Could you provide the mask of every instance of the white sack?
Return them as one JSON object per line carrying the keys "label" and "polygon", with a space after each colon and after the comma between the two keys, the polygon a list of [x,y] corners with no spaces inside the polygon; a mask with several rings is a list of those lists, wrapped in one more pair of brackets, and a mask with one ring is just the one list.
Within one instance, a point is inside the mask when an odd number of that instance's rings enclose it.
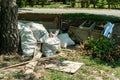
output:
{"label": "white sack", "polygon": [[18,30],[20,31],[25,27],[27,27],[27,25],[21,22],[18,22]]}
{"label": "white sack", "polygon": [[68,33],[63,33],[59,35],[58,34],[58,38],[59,38],[61,43],[61,47],[66,48],[66,47],[71,45],[75,45],[75,42],[69,37]]}
{"label": "white sack", "polygon": [[49,57],[47,56],[51,56],[55,54],[57,54],[55,53],[61,49],[60,42],[60,40],[56,37],[51,37],[47,39],[46,39],[44,44],[43,42],[42,49],[43,55]]}
{"label": "white sack", "polygon": [[41,24],[31,22],[27,24],[29,26],[33,33],[35,38],[38,40],[36,41],[40,41],[42,43],[47,39],[49,34],[48,33],[44,26]]}
{"label": "white sack", "polygon": [[20,34],[21,38],[21,46],[23,53],[24,56],[32,56],[34,52],[34,50],[36,46],[37,41],[34,36],[32,31],[27,27],[25,27],[21,30]]}

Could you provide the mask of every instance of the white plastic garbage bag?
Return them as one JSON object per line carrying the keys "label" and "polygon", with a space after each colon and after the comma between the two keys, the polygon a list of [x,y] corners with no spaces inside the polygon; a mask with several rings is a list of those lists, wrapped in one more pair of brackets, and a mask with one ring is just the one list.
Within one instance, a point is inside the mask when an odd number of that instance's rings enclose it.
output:
{"label": "white plastic garbage bag", "polygon": [[30,27],[25,27],[21,30],[20,34],[21,38],[21,47],[23,52],[23,56],[32,56],[34,52],[34,50],[36,46],[37,41],[34,36],[33,33],[29,28]]}
{"label": "white plastic garbage bag", "polygon": [[44,41],[46,42],[44,44],[43,42],[42,49],[43,55],[49,57],[47,56],[51,56],[55,54],[57,54],[55,53],[61,49],[60,42],[60,40],[56,37],[50,37]]}
{"label": "white plastic garbage bag", "polygon": [[18,24],[18,30],[20,31],[25,27],[27,27],[27,25],[19,21]]}
{"label": "white plastic garbage bag", "polygon": [[43,55],[47,56],[51,56],[55,54],[60,48],[60,40],[55,36],[50,38],[49,35],[49,34],[43,25],[41,24],[31,22],[26,24],[22,23],[18,23],[18,27],[20,31],[21,43],[22,50],[23,52],[23,56],[32,56],[34,53],[36,47],[38,47],[40,51],[41,47],[41,44],[37,45],[37,42],[43,43],[42,49]]}
{"label": "white plastic garbage bag", "polygon": [[26,24],[29,26],[32,31],[34,35],[34,36],[37,40],[38,41],[42,43],[47,39],[49,34],[48,33],[44,26],[42,24],[30,22],[31,23]]}
{"label": "white plastic garbage bag", "polygon": [[75,45],[75,42],[69,37],[68,33],[63,33],[59,35],[58,34],[58,38],[59,38],[61,43],[61,47],[66,48],[66,47],[71,45]]}

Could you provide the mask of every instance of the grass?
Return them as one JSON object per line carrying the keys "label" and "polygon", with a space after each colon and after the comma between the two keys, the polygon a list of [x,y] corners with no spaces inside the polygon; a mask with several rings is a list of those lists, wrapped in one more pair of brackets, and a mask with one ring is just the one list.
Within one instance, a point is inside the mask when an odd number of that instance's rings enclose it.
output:
{"label": "grass", "polygon": [[112,68],[112,65],[109,64],[104,62],[105,61],[101,61],[97,59],[92,59],[91,57],[87,56],[82,56],[78,53],[70,53],[69,51],[64,53],[67,55],[67,59],[69,60],[83,62],[86,64],[84,65],[74,74],[70,74],[62,72],[51,70],[49,70],[50,75],[51,74],[49,78],[46,78],[45,76],[41,79],[44,80],[97,80],[97,78],[102,78],[104,80],[111,80],[120,79],[120,71],[119,73],[120,68],[118,67]]}
{"label": "grass", "polygon": [[[68,50],[64,50],[62,51],[64,54],[64,56],[59,57],[58,60],[68,60],[72,61],[83,62],[84,64],[75,74],[71,74],[67,73],[54,70],[46,70],[43,72],[41,72],[42,76],[40,80],[97,80],[98,78],[102,78],[104,80],[115,80],[120,79],[120,66],[119,68],[120,63],[119,61],[115,63],[115,67],[111,67],[114,66],[110,63],[107,63],[98,59],[93,59],[89,56],[84,56],[83,54],[83,56],[78,52],[80,51],[70,50],[66,49]],[[6,74],[5,71],[3,74],[1,71],[0,78],[0,79],[4,79],[6,77],[10,79],[8,80],[19,79],[23,79],[24,77],[23,72],[14,72],[10,74]],[[36,73],[42,71],[42,70],[39,65],[35,68],[37,68],[35,71]],[[31,78],[31,80],[35,80],[33,79]]]}

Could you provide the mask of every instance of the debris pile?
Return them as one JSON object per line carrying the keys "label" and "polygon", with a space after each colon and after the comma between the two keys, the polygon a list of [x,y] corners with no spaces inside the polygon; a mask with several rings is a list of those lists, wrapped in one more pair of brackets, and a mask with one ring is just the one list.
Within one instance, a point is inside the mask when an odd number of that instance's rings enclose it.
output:
{"label": "debris pile", "polygon": [[88,21],[84,21],[79,27],[71,26],[69,28],[68,32],[71,37],[74,41],[80,43],[78,42],[84,41],[88,39],[88,37],[92,37],[91,36],[96,39],[101,37],[102,35],[108,38],[111,38],[112,37],[113,27],[114,29],[114,24],[110,22],[109,22],[105,24],[101,23],[99,24],[96,22]]}
{"label": "debris pile", "polygon": [[61,48],[62,47],[66,48],[66,47],[70,45],[74,45],[75,43],[76,42],[72,41],[67,33],[59,34],[58,36],[59,31],[58,33],[58,30],[53,33],[52,31],[50,32],[48,32],[42,24],[32,22],[22,23],[24,22],[19,22],[18,25],[19,32],[21,40],[22,41],[20,41],[23,54],[22,56],[24,57],[27,56],[33,56],[33,59],[26,63],[25,70],[25,75],[30,75],[28,74],[34,73],[34,69],[40,59],[42,55],[48,57],[52,56],[53,57]]}
{"label": "debris pile", "polygon": [[53,34],[52,30],[51,32],[48,32],[42,24],[31,22],[23,23],[25,22],[19,22],[18,25],[19,32],[21,39],[21,47],[23,52],[23,56],[33,56],[34,52],[35,52],[35,48],[36,48],[40,51],[41,51],[43,55],[49,57],[47,56],[51,56],[55,54],[57,54],[55,53],[61,49],[61,47],[67,48],[66,47],[70,45],[75,45],[75,42],[74,41],[70,39],[69,35],[66,33],[59,34],[59,32],[57,29]]}

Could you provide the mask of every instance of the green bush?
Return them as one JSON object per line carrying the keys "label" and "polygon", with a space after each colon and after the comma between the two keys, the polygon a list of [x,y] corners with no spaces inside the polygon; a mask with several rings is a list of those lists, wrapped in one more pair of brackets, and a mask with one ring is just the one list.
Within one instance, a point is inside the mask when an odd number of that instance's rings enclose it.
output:
{"label": "green bush", "polygon": [[91,37],[89,39],[84,42],[84,44],[86,48],[87,49],[92,50],[92,54],[91,52],[93,58],[100,58],[102,60],[109,62],[113,62],[119,59],[120,57],[120,51],[118,52],[115,51],[119,50],[116,45],[114,41],[109,39],[105,37],[102,37],[98,39],[93,39],[95,38]]}
{"label": "green bush", "polygon": [[99,15],[95,14],[81,13],[73,13],[75,14],[71,13],[66,13],[68,14],[62,14],[62,17],[67,20],[67,19],[72,20],[77,20],[75,19],[79,20],[77,19],[88,20],[99,21],[103,21],[116,22],[120,21],[120,18],[118,17],[113,16]]}
{"label": "green bush", "polygon": [[105,0],[98,0],[97,3],[98,8],[104,8],[105,6],[106,4],[107,6],[107,1]]}
{"label": "green bush", "polygon": [[26,5],[26,0],[17,0],[17,3],[18,7],[25,7]]}

